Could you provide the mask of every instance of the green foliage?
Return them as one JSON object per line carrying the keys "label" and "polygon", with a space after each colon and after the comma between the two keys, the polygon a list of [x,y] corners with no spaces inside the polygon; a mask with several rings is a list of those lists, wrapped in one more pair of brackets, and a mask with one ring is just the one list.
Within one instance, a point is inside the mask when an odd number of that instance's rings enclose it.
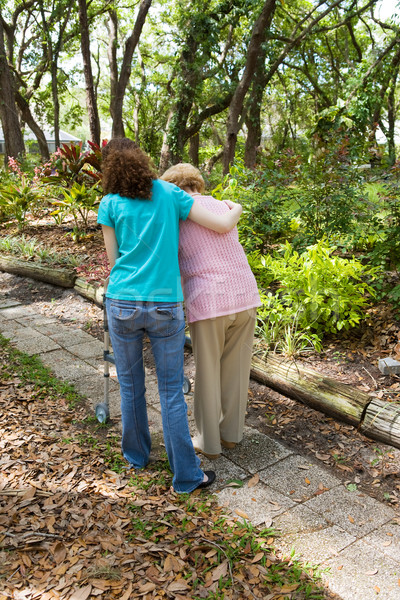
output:
{"label": "green foliage", "polygon": [[78,236],[81,228],[79,216],[83,221],[85,229],[88,227],[88,219],[90,211],[96,211],[100,201],[100,194],[96,182],[91,188],[86,188],[85,183],[80,184],[76,182],[68,189],[62,189],[64,200],[55,200],[52,204],[67,212],[73,216],[75,224],[75,232]]}
{"label": "green foliage", "polygon": [[70,144],[63,144],[53,156],[53,160],[44,174],[42,181],[46,183],[71,187],[76,183],[81,184],[89,184],[98,183],[101,179],[101,148],[93,142],[88,142],[91,149],[83,153],[82,148],[82,142],[76,143],[71,142]]}
{"label": "green foliage", "polygon": [[38,262],[50,264],[64,265],[72,267],[77,267],[84,261],[84,257],[74,254],[66,255],[55,252],[42,247],[40,243],[34,238],[26,239],[24,235],[20,236],[7,236],[0,238],[0,250],[5,253],[17,256],[24,259],[34,259]]}
{"label": "green foliage", "polygon": [[3,210],[6,216],[12,219],[16,219],[20,230],[23,230],[25,223],[25,217],[27,212],[32,209],[36,200],[39,192],[23,174],[17,182],[11,182],[0,186],[0,206]]}
{"label": "green foliage", "polygon": [[267,246],[280,239],[284,233],[290,229],[290,222],[291,218],[287,211],[283,210],[284,205],[290,196],[291,191],[287,184],[290,177],[281,166],[281,162],[272,159],[259,170],[252,170],[245,167],[242,161],[236,160],[229,173],[223,180],[211,193],[218,199],[229,199],[240,203],[243,207],[243,212],[239,226],[239,239],[247,253],[255,250],[264,251]]}
{"label": "green foliage", "polygon": [[329,332],[333,333],[356,326],[364,317],[365,309],[368,305],[367,294],[373,295],[373,290],[365,279],[374,275],[374,271],[355,259],[349,260],[333,255],[335,248],[331,247],[323,240],[305,250],[304,254],[298,254],[288,242],[280,253],[276,253],[272,256],[252,256],[250,263],[255,269],[256,275],[263,286],[272,288],[275,292],[269,291],[262,297],[263,305],[259,313],[262,320],[262,333],[269,347],[306,348],[312,346],[318,349],[324,333]]}
{"label": "green foliage", "polygon": [[324,236],[331,241],[336,241],[340,235],[347,234],[357,227],[361,221],[366,221],[368,217],[367,202],[362,189],[363,180],[360,170],[356,168],[349,139],[345,135],[336,143],[327,134],[325,142],[319,137],[315,149],[302,164],[297,183],[296,191],[292,195],[298,206],[294,213],[295,218],[300,219],[301,227],[293,243],[298,247],[303,247],[320,239]]}
{"label": "green foliage", "polygon": [[372,264],[388,269],[398,269],[400,265],[400,159],[395,164],[381,186],[381,191],[378,191],[378,196],[381,201],[381,210],[373,219],[376,231],[379,237],[368,256]]}

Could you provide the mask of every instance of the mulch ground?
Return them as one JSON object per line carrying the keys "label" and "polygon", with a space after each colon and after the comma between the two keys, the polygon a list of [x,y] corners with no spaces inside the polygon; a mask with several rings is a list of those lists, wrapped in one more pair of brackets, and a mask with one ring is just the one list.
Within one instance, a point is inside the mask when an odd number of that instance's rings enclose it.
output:
{"label": "mulch ground", "polygon": [[255,599],[280,600],[314,598],[334,600],[335,596],[312,582],[313,570],[299,570],[290,558],[281,557],[274,550],[277,541],[272,531],[261,532],[237,523],[233,517],[224,517],[223,512],[205,492],[196,491],[189,496],[176,494],[171,488],[171,476],[165,460],[159,460],[137,475],[121,470],[119,439],[112,428],[102,429],[87,420],[88,410],[83,402],[70,406],[71,399],[68,390],[54,388],[50,385],[30,382],[20,374],[23,358],[0,344],[0,427],[2,434],[0,441],[0,600],[85,600],[90,599],[151,600],[223,597],[227,600]]}
{"label": "mulch ground", "polygon": [[[313,457],[332,470],[348,484],[355,485],[362,491],[387,503],[400,513],[400,451],[388,445],[366,438],[353,427],[334,420],[300,403],[287,398],[253,381],[250,388],[247,424],[279,439],[297,451]],[[381,305],[370,308],[362,326],[338,337],[331,337],[325,341],[324,352],[300,357],[299,362],[323,374],[389,401],[400,401],[400,378],[396,376],[383,376],[377,368],[378,359],[389,356],[400,359],[400,323],[394,316],[390,306]],[[103,314],[99,308],[77,296],[74,292],[8,275],[5,292],[23,302],[35,302],[37,309],[58,316],[63,323],[78,324],[99,339],[103,339]],[[104,248],[100,229],[94,227],[89,236],[76,243],[72,243],[69,229],[44,223],[26,228],[24,234],[27,239],[33,237],[44,246],[61,253],[71,253],[90,256],[102,256]],[[193,378],[194,372],[192,357],[189,352],[186,357],[186,375]],[[0,231],[0,236],[15,233],[15,229],[3,227]]]}

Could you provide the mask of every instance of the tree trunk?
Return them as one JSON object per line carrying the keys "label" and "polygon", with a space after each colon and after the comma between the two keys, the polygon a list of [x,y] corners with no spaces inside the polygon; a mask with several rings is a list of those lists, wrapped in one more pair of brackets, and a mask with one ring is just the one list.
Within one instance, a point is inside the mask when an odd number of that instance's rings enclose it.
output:
{"label": "tree trunk", "polygon": [[205,169],[206,173],[210,174],[212,171],[215,165],[218,161],[222,159],[223,155],[223,149],[221,149],[215,154],[206,162]]}
{"label": "tree trunk", "polygon": [[91,141],[99,145],[101,141],[100,121],[99,117],[91,63],[90,44],[90,38],[86,0],[78,0],[79,4],[79,12],[81,48],[85,80],[86,94],[86,103],[89,120],[89,125]]}
{"label": "tree trunk", "polygon": [[24,142],[19,121],[15,99],[14,88],[14,83],[12,73],[9,67],[6,55],[4,41],[4,31],[1,18],[0,19],[0,88],[1,92],[0,107],[0,115],[5,143],[5,164],[7,164],[8,157],[19,158],[25,151]]}
{"label": "tree trunk", "polygon": [[16,92],[15,98],[19,108],[21,112],[22,117],[24,121],[29,127],[36,137],[39,147],[39,151],[43,162],[47,162],[50,158],[49,148],[43,131],[34,118],[31,112],[29,105],[27,101],[20,92]]}
{"label": "tree trunk", "polygon": [[200,137],[198,133],[196,134],[190,138],[189,143],[189,152],[190,162],[196,167],[200,166],[199,165],[199,147]]}
{"label": "tree trunk", "polygon": [[159,169],[160,174],[163,174],[172,164],[169,144],[168,141],[168,132],[171,121],[173,117],[173,111],[170,111],[168,115],[167,123],[164,131],[163,140],[160,156]]}
{"label": "tree trunk", "polygon": [[59,122],[60,118],[60,108],[58,92],[58,84],[57,79],[58,67],[57,62],[53,59],[51,62],[51,66],[50,70],[51,74],[51,81],[52,97],[54,112],[53,123],[55,146],[57,150],[60,146],[60,126]]}
{"label": "tree trunk", "polygon": [[262,10],[254,25],[248,48],[246,64],[242,78],[233,96],[230,107],[227,124],[227,130],[223,160],[223,171],[225,174],[229,172],[229,167],[234,158],[238,131],[239,131],[239,121],[242,111],[245,97],[250,86],[257,64],[258,56],[262,50],[262,46],[265,41],[268,28],[272,20],[276,6],[276,0],[266,0]]}
{"label": "tree trunk", "polygon": [[114,93],[111,94],[110,105],[110,112],[113,120],[112,131],[112,137],[125,137],[123,121],[123,103],[126,89],[131,73],[131,65],[134,52],[139,40],[152,0],[142,0],[131,36],[127,40],[119,77],[114,88]]}
{"label": "tree trunk", "polygon": [[254,168],[256,163],[257,155],[257,150],[261,143],[261,137],[262,133],[261,124],[261,110],[262,102],[265,86],[265,51],[260,53],[257,61],[257,65],[252,84],[250,97],[249,98],[245,120],[247,130],[247,134],[245,146],[244,161],[245,165],[249,168]]}

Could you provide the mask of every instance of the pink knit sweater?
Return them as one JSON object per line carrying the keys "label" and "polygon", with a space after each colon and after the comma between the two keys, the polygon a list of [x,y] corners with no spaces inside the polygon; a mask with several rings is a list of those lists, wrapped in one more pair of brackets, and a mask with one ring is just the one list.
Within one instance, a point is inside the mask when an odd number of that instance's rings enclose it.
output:
{"label": "pink knit sweater", "polygon": [[[220,234],[212,231],[189,220],[180,223],[179,248],[179,260],[185,304],[187,322],[193,322],[239,312],[262,305],[260,299],[255,278],[249,266],[244,250],[239,242],[237,227],[225,234]],[[221,214],[229,210],[226,204],[211,197],[193,193],[194,198],[210,211]]]}

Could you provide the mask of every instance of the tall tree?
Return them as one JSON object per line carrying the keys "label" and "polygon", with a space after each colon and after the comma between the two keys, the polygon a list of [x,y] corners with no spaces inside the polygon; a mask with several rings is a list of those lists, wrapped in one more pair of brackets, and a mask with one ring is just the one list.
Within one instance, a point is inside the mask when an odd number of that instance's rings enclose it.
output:
{"label": "tall tree", "polygon": [[248,47],[246,65],[241,79],[236,89],[230,104],[227,122],[226,142],[224,147],[223,162],[224,173],[227,173],[230,165],[234,158],[238,131],[239,131],[239,120],[242,112],[244,101],[246,95],[257,67],[257,62],[260,55],[265,57],[265,49],[263,49],[263,45],[266,40],[267,32],[272,20],[276,6],[276,0],[266,0],[260,14],[255,22],[252,32]]}
{"label": "tall tree", "polygon": [[17,158],[25,152],[24,142],[22,134],[16,106],[14,88],[14,82],[12,73],[9,67],[5,46],[3,17],[0,12],[0,88],[1,92],[0,107],[0,114],[5,142],[5,159],[7,163],[7,157],[12,157]]}
{"label": "tall tree", "polygon": [[[244,12],[239,3],[222,0],[214,4],[200,0],[195,0],[188,5],[181,6],[173,16],[176,20],[176,38],[180,44],[180,51],[168,85],[168,89],[173,100],[168,119],[167,134],[164,141],[160,159],[160,171],[164,170],[169,166],[182,160],[186,143],[194,138],[190,144],[192,153],[200,143],[199,132],[204,122],[215,114],[219,114],[227,108],[233,93],[231,88],[232,74],[227,77],[226,58],[233,45],[232,33]],[[236,69],[233,70],[233,80],[236,76]]]}
{"label": "tall tree", "polygon": [[90,138],[95,143],[100,144],[101,138],[100,121],[99,116],[91,63],[90,42],[90,35],[86,0],[78,0],[80,29],[81,47],[86,93],[86,103],[89,119]]}
{"label": "tall tree", "polygon": [[118,34],[118,16],[116,10],[110,10],[108,23],[109,35],[108,55],[110,68],[110,112],[112,119],[112,137],[125,137],[125,131],[123,121],[123,104],[126,90],[131,73],[131,65],[134,52],[139,40],[152,0],[142,0],[139,6],[139,9],[133,29],[125,44],[121,67],[119,72],[117,54]]}
{"label": "tall tree", "polygon": [[[60,108],[58,84],[58,63],[64,40],[65,32],[70,19],[73,4],[69,1],[59,0],[61,1],[53,0],[48,10],[45,6],[44,0],[39,0],[40,11],[42,19],[42,25],[48,53],[48,59],[50,67],[52,97],[54,109],[54,118],[53,123],[56,148],[60,146]],[[53,40],[53,28],[57,34]],[[50,9],[50,17],[46,14]]]}

